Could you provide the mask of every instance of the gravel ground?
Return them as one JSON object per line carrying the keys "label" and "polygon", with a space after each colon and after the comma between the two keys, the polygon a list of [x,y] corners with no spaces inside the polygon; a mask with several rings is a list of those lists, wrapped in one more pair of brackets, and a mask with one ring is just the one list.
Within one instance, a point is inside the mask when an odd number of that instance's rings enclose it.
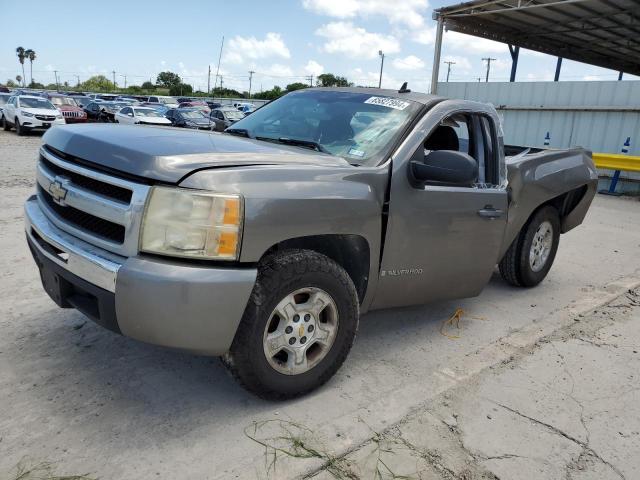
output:
{"label": "gravel ground", "polygon": [[[556,264],[543,284],[532,290],[510,288],[496,275],[481,296],[473,299],[371,313],[363,318],[357,341],[344,367],[325,387],[304,398],[278,404],[258,400],[239,388],[215,359],[189,355],[143,344],[101,329],[75,311],[58,309],[43,291],[23,237],[22,204],[32,190],[39,135],[23,138],[0,130],[0,161],[2,200],[0,219],[0,406],[0,478],[17,478],[17,468],[39,466],[40,474],[87,474],[92,478],[112,479],[163,478],[293,478],[305,474],[332,475],[326,459],[344,458],[359,478],[373,478],[374,471],[358,455],[397,428],[423,418],[424,426],[413,428],[410,444],[418,447],[427,464],[407,472],[416,478],[557,478],[638,478],[637,462],[629,452],[637,451],[637,395],[625,392],[637,387],[637,361],[613,355],[638,346],[637,308],[618,308],[630,313],[580,340],[568,330],[576,318],[593,319],[593,311],[640,284],[640,205],[636,199],[597,197],[584,225],[562,237]],[[300,456],[275,455],[271,444],[259,444],[284,428],[292,431],[291,438],[308,435],[322,450]],[[544,375],[565,372],[559,353],[575,381],[575,389]],[[458,329],[445,323],[458,306],[465,311]],[[552,450],[536,449],[536,438],[548,436]],[[603,390],[604,404],[589,403],[593,390]],[[440,420],[452,422],[452,436],[435,426]],[[622,434],[610,436],[601,432],[615,425]],[[621,346],[585,347],[589,341]],[[564,398],[543,389],[557,386]],[[439,433],[445,434],[440,443],[430,444]],[[580,376],[582,366],[591,373]]]}

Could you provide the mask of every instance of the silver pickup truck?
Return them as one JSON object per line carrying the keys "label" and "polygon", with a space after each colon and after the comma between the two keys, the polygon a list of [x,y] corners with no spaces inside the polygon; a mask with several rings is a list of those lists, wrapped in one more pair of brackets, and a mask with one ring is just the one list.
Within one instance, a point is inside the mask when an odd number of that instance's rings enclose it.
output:
{"label": "silver pickup truck", "polygon": [[343,363],[354,341],[360,315],[368,311],[478,295],[498,265],[505,282],[527,288],[542,282],[553,262],[561,234],[581,224],[596,191],[597,174],[589,152],[582,149],[533,151],[505,148],[499,118],[492,106],[411,92],[362,88],[317,88],[293,92],[264,106],[220,134],[167,128],[113,125],[73,125],[51,129],[44,137],[37,168],[37,193],[25,202],[27,239],[47,293],[62,308],[75,308],[106,328],[141,341],[220,357],[244,387],[265,398],[287,398],[306,393],[327,381]]}

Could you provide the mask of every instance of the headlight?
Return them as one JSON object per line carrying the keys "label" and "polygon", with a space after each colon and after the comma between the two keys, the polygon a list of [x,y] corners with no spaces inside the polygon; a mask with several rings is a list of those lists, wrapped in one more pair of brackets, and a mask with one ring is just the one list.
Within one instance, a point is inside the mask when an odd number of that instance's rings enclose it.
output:
{"label": "headlight", "polygon": [[186,189],[162,187],[153,187],[145,211],[141,241],[141,251],[173,256],[207,259],[226,260],[236,260],[239,254],[243,212],[242,197],[238,195],[227,195]]}
{"label": "headlight", "polygon": [[62,119],[63,117],[62,113],[58,113],[56,116],[57,119]]}
{"label": "headlight", "polygon": [[26,111],[22,111],[22,115],[26,117],[34,117],[34,114]]}

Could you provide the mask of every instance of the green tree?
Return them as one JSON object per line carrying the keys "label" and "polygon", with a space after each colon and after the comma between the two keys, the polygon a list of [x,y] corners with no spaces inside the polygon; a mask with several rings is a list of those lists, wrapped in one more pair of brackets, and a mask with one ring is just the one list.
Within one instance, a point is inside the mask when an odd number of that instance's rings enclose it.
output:
{"label": "green tree", "polygon": [[235,98],[246,98],[243,94],[238,91],[234,89],[230,89],[226,88],[216,87],[212,92],[214,96],[220,97]]}
{"label": "green tree", "polygon": [[188,95],[192,93],[193,89],[191,85],[183,83],[180,83],[169,86],[169,95],[174,96],[179,96]]}
{"label": "green tree", "polygon": [[9,88],[14,88],[20,85],[16,84],[12,79],[8,79],[6,82],[6,86]]}
{"label": "green tree", "polygon": [[33,81],[33,74],[32,76],[33,68],[33,62],[36,58],[36,52],[32,49],[26,49],[24,53],[27,59],[28,58],[30,62],[30,82],[32,85]]}
{"label": "green tree", "polygon": [[113,82],[109,80],[106,76],[102,75],[96,75],[91,77],[81,84],[81,90],[87,91],[91,91],[104,92],[113,90],[114,86]]}
{"label": "green tree", "polygon": [[155,85],[151,82],[149,81],[145,81],[141,86],[142,89],[145,90],[153,90],[155,89]]}
{"label": "green tree", "polygon": [[256,93],[253,97],[257,99],[273,100],[280,97],[286,92],[282,90],[282,88],[278,86],[274,86],[271,90],[264,91]]}
{"label": "green tree", "polygon": [[341,77],[330,73],[325,73],[327,74],[322,74],[317,77],[317,82],[319,86],[326,87],[346,87],[353,86],[353,83],[348,81],[345,77]]}
{"label": "green tree", "polygon": [[289,92],[306,88],[308,87],[308,85],[304,83],[300,82],[294,82],[296,83],[288,84],[286,87],[286,91]]}
{"label": "green tree", "polygon": [[178,74],[169,71],[165,71],[158,74],[156,83],[164,87],[169,88],[173,86],[180,85],[182,82],[182,80]]}
{"label": "green tree", "polygon": [[44,84],[37,82],[32,80],[32,81],[29,85],[30,88],[37,89],[43,89],[45,88]]}
{"label": "green tree", "polygon": [[16,48],[16,54],[20,63],[22,67],[22,73],[21,80],[19,80],[20,83],[25,78],[24,67],[24,63],[26,58],[25,49],[21,46]]}

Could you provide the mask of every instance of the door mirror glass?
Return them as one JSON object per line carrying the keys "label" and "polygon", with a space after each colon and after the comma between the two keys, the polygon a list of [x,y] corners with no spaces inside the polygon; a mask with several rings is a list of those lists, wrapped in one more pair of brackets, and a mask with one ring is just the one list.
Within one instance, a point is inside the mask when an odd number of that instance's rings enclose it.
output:
{"label": "door mirror glass", "polygon": [[410,172],[412,177],[416,183],[421,184],[425,183],[446,185],[451,186],[470,187],[477,182],[478,174],[478,166],[476,160],[467,154],[462,152],[451,150],[435,150],[424,156],[424,161],[415,160],[410,162]]}

